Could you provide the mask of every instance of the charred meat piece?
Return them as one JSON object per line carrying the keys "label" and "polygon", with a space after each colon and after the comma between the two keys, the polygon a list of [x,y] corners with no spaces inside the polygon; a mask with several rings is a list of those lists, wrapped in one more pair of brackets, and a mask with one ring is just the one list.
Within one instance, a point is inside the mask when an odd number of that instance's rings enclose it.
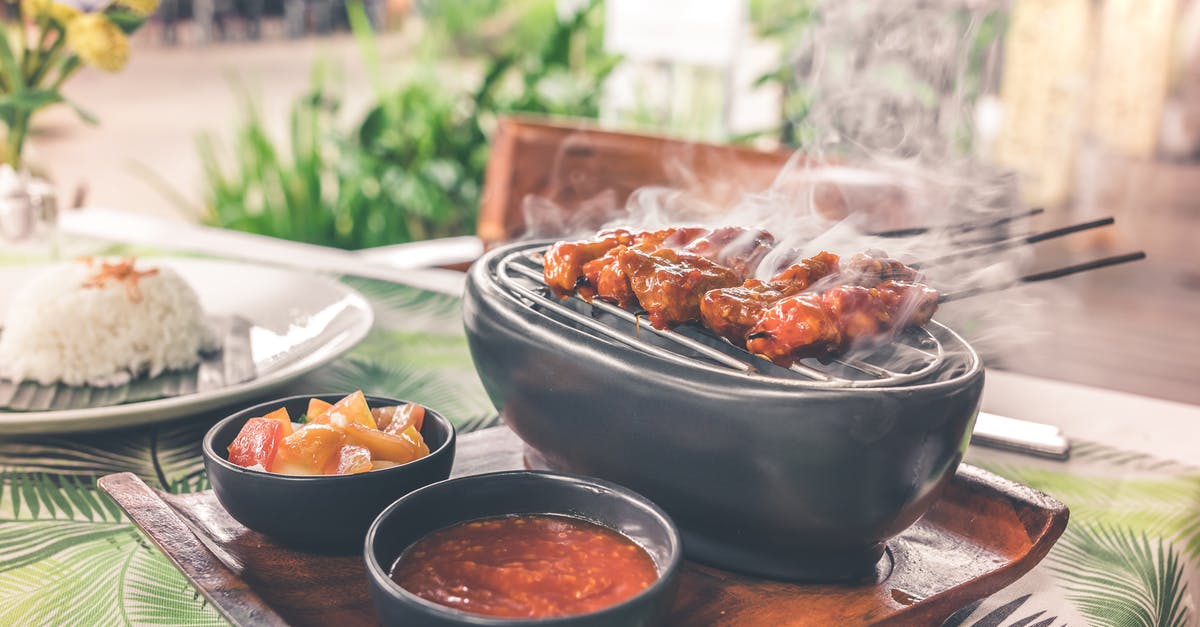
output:
{"label": "charred meat piece", "polygon": [[638,246],[626,248],[617,255],[620,271],[628,278],[630,287],[651,323],[661,329],[700,319],[700,300],[710,290],[735,286],[740,282],[739,277],[731,270],[699,255],[662,248],[650,253]]}
{"label": "charred meat piece", "polygon": [[636,296],[633,292],[629,279],[622,270],[619,261],[619,255],[629,247],[623,246],[618,246],[599,258],[587,263],[582,268],[587,281],[595,290],[595,297],[599,299],[614,303],[621,307],[627,308],[631,307],[637,303]]}
{"label": "charred meat piece", "polygon": [[618,259],[621,252],[633,245],[649,253],[657,250],[668,242],[675,246],[685,245],[697,236],[708,231],[698,228],[670,228],[655,231],[641,232],[635,235],[629,241],[610,249],[602,256],[583,265],[583,274],[591,293],[580,290],[585,298],[596,297],[626,308],[631,307],[637,303],[628,278],[622,270]]}
{"label": "charred meat piece", "polygon": [[759,321],[765,311],[784,298],[804,291],[822,278],[838,273],[839,256],[828,252],[822,252],[817,255],[800,261],[785,269],[766,282],[755,279],[748,280],[740,286],[713,290],[706,293],[701,302],[701,314],[703,322],[709,329],[740,347],[745,347],[746,336]]}
{"label": "charred meat piece", "polygon": [[808,292],[784,298],[764,313],[760,321],[747,336],[747,349],[785,367],[804,357],[827,357],[845,350],[858,340],[885,338],[906,327],[923,325],[931,319],[937,308],[938,292],[922,284],[893,281],[886,281],[875,287],[840,285],[819,294]]}
{"label": "charred meat piece", "polygon": [[[682,248],[698,237],[709,233],[708,229],[697,227],[686,227],[637,232],[622,228],[607,229],[599,232],[595,238],[570,242],[558,242],[547,251],[544,262],[544,277],[554,294],[560,298],[576,294],[588,299],[596,295],[599,276],[610,262],[615,265],[615,249],[628,246],[641,245],[651,251],[661,247]],[[608,284],[619,288],[621,277],[608,277]],[[618,295],[615,291],[610,300],[618,302]]]}
{"label": "charred meat piece", "polygon": [[898,260],[890,258],[878,251],[856,254],[844,265],[839,283],[867,287],[874,287],[886,281],[915,282],[920,280],[920,273]]}
{"label": "charred meat piece", "polygon": [[546,252],[544,262],[544,279],[555,295],[561,298],[579,292],[586,297],[596,292],[586,281],[584,270],[585,264],[601,257],[617,246],[631,244],[636,237],[634,233],[625,229],[602,230],[594,239],[569,242],[557,242]]}
{"label": "charred meat piece", "polygon": [[764,357],[781,366],[787,367],[799,358],[824,354],[832,347],[841,345],[842,336],[835,319],[823,306],[820,292],[803,292],[781,299],[767,310],[746,337],[747,350]]}
{"label": "charred meat piece", "polygon": [[[762,230],[737,227],[721,227],[695,236],[682,248],[683,252],[693,253],[727,267],[744,280],[752,276],[761,260],[774,246],[775,240],[771,234]],[[663,244],[673,247],[669,241]]]}
{"label": "charred meat piece", "polygon": [[693,241],[710,233],[709,229],[701,227],[673,227],[665,229],[647,232],[638,240],[637,245],[642,245],[652,250],[664,247],[676,250],[681,250],[690,245]]}
{"label": "charred meat piece", "polygon": [[662,248],[695,255],[729,268],[742,280],[751,274],[774,243],[774,238],[766,231],[745,229],[738,227],[724,227],[713,230],[696,227],[666,229],[638,234],[632,244],[614,247],[603,256],[583,265],[583,273],[588,283],[594,290],[595,297],[627,308],[636,304],[637,300],[630,283],[630,279],[619,260],[620,255],[628,248],[635,248],[644,253],[651,254]]}

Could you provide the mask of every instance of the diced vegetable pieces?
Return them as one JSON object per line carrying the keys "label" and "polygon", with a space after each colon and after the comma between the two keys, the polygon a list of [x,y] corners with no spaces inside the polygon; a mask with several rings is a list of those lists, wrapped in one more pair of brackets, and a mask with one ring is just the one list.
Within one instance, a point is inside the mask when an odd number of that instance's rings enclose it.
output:
{"label": "diced vegetable pieces", "polygon": [[429,454],[430,451],[422,436],[415,426],[410,426],[400,433],[401,437],[411,442],[418,450],[417,458],[423,457]]}
{"label": "diced vegetable pieces", "polygon": [[348,424],[345,431],[348,441],[352,444],[364,447],[371,451],[372,459],[394,462],[398,464],[402,464],[421,457],[421,448],[411,439],[369,428],[357,423]]}
{"label": "diced vegetable pieces", "polygon": [[316,475],[320,475],[325,473],[313,471],[309,466],[287,459],[282,459],[277,456],[271,471],[278,474],[302,476]]}
{"label": "diced vegetable pieces", "polygon": [[278,409],[263,416],[264,419],[278,421],[282,425],[282,429],[281,433],[282,437],[287,437],[293,433],[293,426],[289,415],[285,406]]}
{"label": "diced vegetable pieces", "polygon": [[272,466],[267,467],[273,472],[300,475],[323,475],[347,439],[345,434],[329,425],[317,424],[309,424],[302,429],[296,430],[292,435],[282,439],[279,443],[279,449]]}
{"label": "diced vegetable pieces", "polygon": [[313,422],[321,424],[327,424],[342,428],[351,423],[356,423],[371,429],[378,428],[363,394],[361,390],[353,393],[340,400],[331,407]]}
{"label": "diced vegetable pieces", "polygon": [[263,470],[272,470],[273,463],[276,456],[277,446],[283,437],[281,423],[275,420],[256,417],[248,420],[228,448],[230,462],[239,466],[246,467],[260,466]]}
{"label": "diced vegetable pieces", "polygon": [[378,407],[371,409],[372,415],[376,422],[377,428],[382,431],[386,431],[389,424],[391,424],[395,416],[404,406],[398,405],[394,406]]}
{"label": "diced vegetable pieces", "polygon": [[422,427],[426,409],[417,403],[411,403],[404,405],[372,409],[372,413],[376,420],[379,429],[388,433],[397,434],[402,432],[410,426],[414,426],[419,431]]}
{"label": "diced vegetable pieces", "polygon": [[328,409],[334,405],[320,399],[312,398],[309,401],[306,413],[307,421],[311,423],[322,423],[321,419]]}
{"label": "diced vegetable pieces", "polygon": [[353,474],[397,466],[425,456],[430,452],[420,433],[426,412],[425,408],[415,403],[371,409],[360,389],[332,404],[314,398],[309,400],[306,417],[308,424],[294,427],[287,409],[282,407],[263,416],[250,419],[229,447],[229,460],[239,466],[260,468],[275,473],[297,475]]}
{"label": "diced vegetable pieces", "polygon": [[372,461],[370,451],[363,447],[347,444],[341,447],[334,459],[334,463],[331,469],[332,474],[353,474],[366,472],[372,469]]}

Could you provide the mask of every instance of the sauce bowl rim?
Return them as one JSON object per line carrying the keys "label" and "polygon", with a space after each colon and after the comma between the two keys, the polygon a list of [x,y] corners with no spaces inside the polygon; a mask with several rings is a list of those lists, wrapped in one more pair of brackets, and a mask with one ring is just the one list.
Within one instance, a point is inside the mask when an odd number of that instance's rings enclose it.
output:
{"label": "sauce bowl rim", "polygon": [[[398,499],[382,511],[368,528],[364,543],[364,553],[369,576],[383,587],[393,599],[445,618],[459,621],[464,624],[493,627],[566,624],[584,617],[591,618],[619,612],[624,607],[665,592],[683,563],[682,539],[674,522],[660,506],[634,490],[613,482],[584,475],[546,470],[509,470],[454,477],[424,486]],[[577,486],[599,487],[608,491],[603,494],[596,494],[596,498],[614,498],[633,503],[650,511],[666,531],[668,538],[668,557],[659,568],[658,577],[647,587],[625,600],[592,612],[537,618],[494,617],[451,608],[425,599],[400,586],[390,576],[388,568],[380,564],[373,549],[381,522],[410,499],[425,491],[450,489],[445,485],[474,480],[507,480],[511,478],[535,477],[540,481],[550,481]],[[600,525],[621,535],[646,552],[650,552],[644,544],[630,537],[609,523],[573,513],[561,511],[527,511],[500,515],[531,515],[542,514],[568,516]],[[439,529],[470,521],[494,516],[481,516],[459,520]]]}

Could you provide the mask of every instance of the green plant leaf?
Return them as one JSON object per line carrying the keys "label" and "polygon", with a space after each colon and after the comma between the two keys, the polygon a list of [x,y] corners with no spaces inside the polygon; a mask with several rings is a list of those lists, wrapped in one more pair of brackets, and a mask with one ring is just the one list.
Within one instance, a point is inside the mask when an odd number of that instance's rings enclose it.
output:
{"label": "green plant leaf", "polygon": [[1154,472],[1166,472],[1200,476],[1200,467],[1184,464],[1173,460],[1157,457],[1144,453],[1116,448],[1098,443],[1085,441],[1080,441],[1073,444],[1071,454],[1073,460],[1080,461],[1084,460],[1105,463],[1131,470]]}
{"label": "green plant leaf", "polygon": [[63,101],[67,103],[80,119],[87,124],[91,126],[96,126],[100,122],[99,118],[89,111],[83,108],[72,100],[63,98]]}
{"label": "green plant leaf", "polygon": [[380,70],[380,57],[373,29],[361,0],[351,0],[345,3],[346,14],[353,34],[360,48],[363,60],[373,84],[378,92],[382,90]]}
{"label": "green plant leaf", "polygon": [[503,76],[514,64],[517,58],[515,54],[506,54],[493,58],[480,84],[476,90],[473,98],[478,107],[488,106],[493,101],[493,92]]}
{"label": "green plant leaf", "polygon": [[67,475],[49,475],[41,473],[6,473],[0,474],[0,518],[8,520],[61,520],[107,522],[114,522],[122,519],[122,514],[117,506],[98,492],[89,479]]}
{"label": "green plant leaf", "polygon": [[451,371],[351,357],[337,362],[323,372],[309,379],[316,389],[339,390],[362,389],[365,393],[391,397],[416,402],[438,411],[457,425],[490,411],[491,407],[477,381],[464,380]]}
{"label": "green plant leaf", "polygon": [[1034,465],[998,464],[984,464],[988,469],[1007,478],[1024,483],[1054,496],[1067,504],[1075,518],[1131,529],[1175,540],[1190,557],[1200,559],[1200,518],[1195,515],[1200,489],[1200,473],[1175,475],[1107,474],[1089,474],[1077,468],[1070,473]]}
{"label": "green plant leaf", "polygon": [[128,525],[121,523],[108,523],[65,521],[48,519],[22,522],[5,521],[0,536],[0,547],[4,550],[5,558],[0,572],[16,569],[47,559],[81,543],[104,541],[114,536],[129,533]]}
{"label": "green plant leaf", "polygon": [[1189,623],[1189,613],[1186,605],[1187,585],[1184,581],[1184,564],[1178,552],[1166,541],[1160,538],[1153,541],[1145,534],[1128,529],[1100,524],[1077,524],[1069,528],[1050,555],[1053,570],[1061,577],[1069,599],[1083,615],[1099,624],[1110,625],[1157,627],[1183,627]]}
{"label": "green plant leaf", "polygon": [[[159,624],[220,625],[224,623],[159,551],[149,547],[113,501],[98,491],[90,479],[72,474],[60,475],[40,473],[0,472],[0,609],[0,624]],[[195,482],[179,489],[198,489],[206,486],[203,482]]]}
{"label": "green plant leaf", "polygon": [[9,39],[9,30],[5,21],[4,27],[0,32],[0,71],[3,75],[4,85],[10,93],[19,93],[25,89],[24,76],[13,52]]}
{"label": "green plant leaf", "polygon": [[60,536],[64,540],[74,540],[68,544],[60,542],[53,553],[33,562],[0,572],[0,624],[15,625],[47,624],[114,625],[122,624],[199,625],[225,625],[219,615],[203,601],[163,556],[147,546],[134,527],[127,524],[107,527],[104,537]]}
{"label": "green plant leaf", "polygon": [[468,433],[500,425],[501,421],[499,414],[494,411],[482,413],[467,419],[456,425],[459,433]]}
{"label": "green plant leaf", "polygon": [[203,421],[191,420],[80,436],[18,436],[0,440],[0,468],[12,473],[69,476],[92,481],[103,475],[118,472],[134,472],[149,484],[165,490],[182,489],[196,484],[196,478],[203,474],[203,463],[199,453],[200,442],[209,425]]}
{"label": "green plant leaf", "polygon": [[133,552],[121,589],[121,603],[130,622],[134,624],[163,625],[186,625],[190,627],[222,626],[227,624],[223,619],[171,564],[167,559],[143,541],[141,549]]}
{"label": "green plant leaf", "polygon": [[[457,320],[461,310],[461,300],[455,296],[427,291],[391,282],[353,277],[343,277],[342,282],[354,288],[368,298],[377,309],[383,308],[386,314],[393,312],[409,321],[416,317],[416,322],[436,321],[439,328],[452,327],[457,330],[458,324],[454,322],[447,326],[446,319]],[[423,328],[429,325],[419,324],[409,328]]]}
{"label": "green plant leaf", "polygon": [[[438,75],[411,76],[398,86],[378,89],[377,99],[356,126],[344,126],[338,118],[339,100],[317,70],[310,90],[293,101],[288,138],[276,139],[268,133],[257,105],[249,98],[229,156],[208,136],[198,143],[205,183],[206,220],[218,226],[350,249],[471,233],[475,225],[488,154],[487,132],[498,113],[517,111],[594,117],[598,110],[598,86],[619,59],[602,51],[599,2],[592,0],[583,12],[558,20],[553,1],[527,0],[511,4],[488,0],[486,10],[479,4],[436,3],[424,7],[432,19],[478,23],[517,18],[505,31],[525,33],[492,55],[493,60],[474,89],[460,87]],[[374,38],[358,3],[347,6],[367,65],[375,64]]]}
{"label": "green plant leaf", "polygon": [[9,110],[31,112],[43,107],[63,101],[62,95],[56,89],[37,89],[33,90],[22,90],[0,96],[0,110]]}
{"label": "green plant leaf", "polygon": [[146,18],[131,11],[120,7],[112,7],[106,14],[107,19],[113,23],[127,35],[132,34],[141,28],[146,22]]}
{"label": "green plant leaf", "polygon": [[373,147],[376,146],[385,132],[387,123],[386,112],[382,105],[376,105],[367,114],[360,125],[358,135],[358,139],[361,145],[369,150]]}

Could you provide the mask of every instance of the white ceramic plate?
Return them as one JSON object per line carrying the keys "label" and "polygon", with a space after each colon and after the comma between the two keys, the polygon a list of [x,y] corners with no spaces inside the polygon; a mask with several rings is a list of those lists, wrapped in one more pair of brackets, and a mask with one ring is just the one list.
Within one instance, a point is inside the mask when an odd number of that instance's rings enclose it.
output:
{"label": "white ceramic plate", "polygon": [[[287,270],[233,262],[163,258],[143,258],[138,266],[168,266],[178,272],[196,291],[208,316],[237,316],[251,323],[250,343],[257,374],[252,379],[225,387],[153,400],[110,406],[52,411],[0,412],[0,433],[53,433],[107,429],[172,419],[264,395],[339,357],[363,339],[373,325],[373,311],[365,298],[351,288],[329,278]],[[0,267],[0,316],[7,311],[12,293],[44,269],[39,266]]]}

